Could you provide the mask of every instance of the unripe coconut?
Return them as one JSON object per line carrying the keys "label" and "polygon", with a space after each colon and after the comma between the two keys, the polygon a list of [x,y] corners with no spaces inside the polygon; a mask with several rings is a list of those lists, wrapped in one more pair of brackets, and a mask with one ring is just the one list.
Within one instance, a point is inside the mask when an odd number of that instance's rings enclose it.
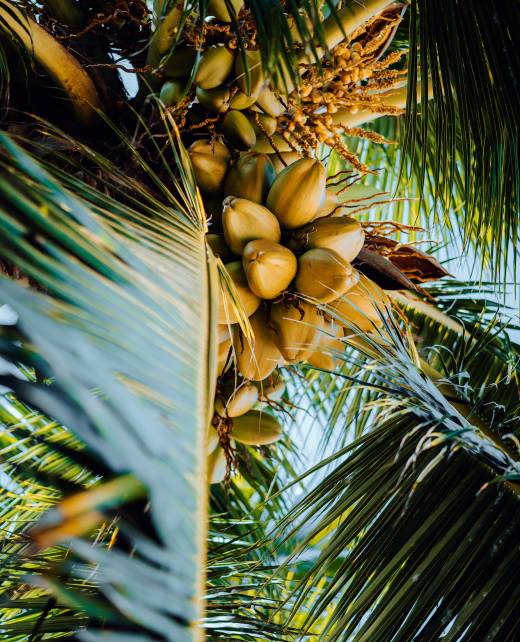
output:
{"label": "unripe coconut", "polygon": [[[207,7],[207,16],[213,16],[218,20],[222,22],[230,22],[238,15],[244,4],[243,0],[225,0],[209,0]],[[232,15],[230,13],[228,6],[231,5]]]}
{"label": "unripe coconut", "polygon": [[231,334],[227,325],[217,325],[217,376],[221,376],[225,370],[231,365],[231,360],[229,353],[231,346]]}
{"label": "unripe coconut", "polygon": [[296,362],[305,360],[308,356],[314,352],[319,342],[319,333],[323,326],[323,317],[318,311],[316,306],[306,301],[298,301],[297,304],[285,302],[276,303],[272,306],[270,314],[270,325],[274,330],[278,347],[283,357],[289,362]]}
{"label": "unripe coconut", "polygon": [[343,336],[343,328],[335,321],[324,318],[324,325],[323,330],[319,336],[319,341],[317,349],[307,358],[308,362],[315,367],[325,370],[333,371],[336,367],[337,353],[344,353],[345,344],[341,339]]}
{"label": "unripe coconut", "polygon": [[321,303],[327,303],[333,301],[343,295],[356,284],[359,279],[358,273],[333,250],[322,248],[317,248],[306,251],[298,260],[298,270],[295,281],[295,288],[298,292],[314,299]]}
{"label": "unripe coconut", "polygon": [[[279,153],[287,153],[293,151],[293,148],[286,138],[277,133],[276,133],[270,138],[263,136],[258,136],[253,150],[262,153],[272,154],[275,151],[274,144]],[[295,144],[297,143],[290,136],[289,139]]]}
{"label": "unripe coconut", "polygon": [[274,118],[277,118],[286,111],[285,107],[272,90],[267,87],[261,91],[257,98],[256,103],[265,113]]}
{"label": "unripe coconut", "polygon": [[210,110],[220,113],[227,111],[229,107],[230,95],[230,90],[223,86],[222,86],[207,90],[197,86],[196,92],[196,96],[200,104]]}
{"label": "unripe coconut", "polygon": [[277,126],[277,120],[274,118],[266,114],[250,111],[247,116],[253,127],[257,136],[262,136],[267,135],[272,136],[276,132]]}
{"label": "unripe coconut", "polygon": [[312,222],[305,226],[295,234],[294,238],[295,244],[290,242],[289,246],[292,247],[303,245],[305,249],[322,248],[332,250],[339,254],[344,261],[351,262],[355,259],[364,245],[365,234],[361,225],[356,219],[349,217],[333,218],[319,219]]}
{"label": "unripe coconut", "polygon": [[296,274],[298,262],[294,254],[286,247],[278,243],[263,239],[258,239],[250,242],[245,246],[243,254],[243,266],[249,286],[252,292],[263,299],[274,299],[286,290]]}
{"label": "unripe coconut", "polygon": [[250,343],[237,325],[233,329],[233,343],[238,369],[244,378],[255,381],[261,381],[270,375],[276,367],[281,358],[280,352],[276,344],[273,332],[266,323],[264,310],[260,308],[249,320],[253,334],[253,339]]}
{"label": "unripe coconut", "polygon": [[207,194],[215,194],[221,189],[227,172],[230,159],[230,153],[227,147],[222,143],[217,141],[213,143],[209,140],[198,140],[189,147],[188,151],[192,164],[197,185],[201,191]]}
{"label": "unripe coconut", "polygon": [[337,317],[337,321],[344,326],[348,334],[355,334],[355,328],[364,333],[374,332],[384,324],[380,316],[385,310],[389,300],[386,294],[379,286],[362,274],[360,274],[358,283],[343,296],[334,302],[331,306]]}
{"label": "unripe coconut", "polygon": [[251,410],[257,401],[259,395],[258,390],[253,384],[244,384],[236,390],[226,399],[217,399],[215,403],[215,411],[220,415],[232,418],[241,416]]}
{"label": "unripe coconut", "polygon": [[256,141],[256,134],[251,124],[246,116],[240,111],[232,109],[226,115],[222,123],[222,130],[226,138],[237,148],[243,150],[247,150],[253,147]]}
{"label": "unripe coconut", "polygon": [[[261,58],[261,54],[259,50],[247,50],[244,52],[245,56],[238,55],[236,59],[235,67],[236,83],[241,91],[245,94],[257,98],[263,89],[265,84],[265,80]],[[248,85],[248,79],[244,69],[248,68],[249,86]],[[246,65],[244,66],[244,56]]]}
{"label": "unripe coconut", "polygon": [[231,434],[236,441],[249,445],[267,445],[278,441],[282,436],[282,429],[277,419],[271,414],[265,411],[253,410],[233,420]]}
{"label": "unripe coconut", "polygon": [[317,213],[314,219],[317,219],[328,216],[331,216],[338,206],[340,205],[339,198],[335,192],[331,189],[327,188],[325,191],[325,196],[324,200]]}
{"label": "unripe coconut", "polygon": [[182,99],[186,85],[185,80],[168,80],[163,83],[159,97],[162,103],[167,107],[175,105]]}
{"label": "unripe coconut", "polygon": [[266,406],[270,403],[279,403],[283,396],[286,386],[286,384],[281,374],[280,370],[276,369],[268,379],[254,383],[259,391],[260,407]]}
{"label": "unripe coconut", "polygon": [[234,59],[233,53],[221,45],[210,47],[205,51],[201,58],[195,77],[195,84],[204,89],[212,89],[221,85],[230,73],[233,67]]}
{"label": "unripe coconut", "polygon": [[261,205],[245,199],[229,196],[224,201],[222,219],[225,239],[232,252],[241,256],[246,244],[255,239],[266,239],[275,242],[279,242],[281,238],[281,230],[277,219],[268,209]]}
{"label": "unripe coconut", "polygon": [[253,294],[247,285],[247,281],[240,261],[236,261],[225,265],[227,271],[235,287],[236,295],[237,298],[233,304],[233,295],[226,286],[221,277],[220,291],[218,311],[218,324],[228,324],[238,323],[239,317],[234,307],[239,306],[247,318],[251,316],[258,308],[261,302],[260,298]]}
{"label": "unripe coconut", "polygon": [[[220,445],[207,457],[207,473],[208,483],[213,484],[222,482],[225,478],[227,470],[227,460],[224,451]],[[235,444],[231,442],[231,447],[234,448]]]}
{"label": "unripe coconut", "polygon": [[173,53],[164,57],[160,64],[159,69],[161,76],[168,78],[180,78],[189,76],[195,61],[197,52],[195,47],[177,47]]}
{"label": "unripe coconut", "polygon": [[238,161],[236,167],[231,168],[228,174],[225,184],[225,194],[234,196],[239,198],[243,198],[256,203],[264,203],[269,189],[275,177],[275,172],[269,157],[265,154],[259,154],[255,152],[246,152]]}
{"label": "unripe coconut", "polygon": [[253,106],[256,100],[256,96],[254,95],[251,96],[246,94],[241,91],[238,91],[232,96],[230,106],[232,109],[241,110],[247,109]]}
{"label": "unripe coconut", "polygon": [[314,218],[320,207],[325,195],[325,184],[326,178],[325,169],[322,163],[313,159],[305,158],[295,162],[286,168],[278,175],[270,189],[267,200],[267,206],[276,216],[280,222],[282,228],[291,229],[303,226]]}
{"label": "unripe coconut", "polygon": [[298,152],[290,151],[285,152],[281,152],[280,155],[284,162],[283,163],[278,154],[268,153],[274,168],[277,175],[287,167],[299,160],[303,158]]}

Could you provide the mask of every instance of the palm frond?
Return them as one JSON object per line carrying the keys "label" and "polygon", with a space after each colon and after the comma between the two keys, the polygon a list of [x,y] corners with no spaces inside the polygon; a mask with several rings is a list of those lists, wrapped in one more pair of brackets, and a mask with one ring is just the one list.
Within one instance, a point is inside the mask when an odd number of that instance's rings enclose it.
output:
{"label": "palm frond", "polygon": [[[516,31],[509,26],[517,24],[520,18],[519,8],[515,3],[489,2],[434,2],[430,0],[414,0],[410,10],[410,30],[409,89],[403,151],[419,169],[420,182],[432,181],[434,198],[446,209],[450,206],[454,194],[459,194],[465,204],[461,212],[465,236],[475,239],[481,254],[495,274],[505,279],[508,260],[516,278],[515,270],[518,242],[518,212],[520,208],[520,187],[519,140],[516,113],[520,98],[517,80],[520,70],[520,61]],[[427,78],[432,82],[432,100],[421,104],[421,117],[417,119],[416,87],[420,83],[424,95]]]}
{"label": "palm frond", "polygon": [[[120,205],[108,196],[74,178],[75,195],[59,180],[60,170],[53,176],[4,134],[1,138],[2,179],[0,183],[1,258],[22,269],[41,289],[38,293],[3,277],[0,300],[16,313],[5,328],[1,354],[16,370],[2,376],[2,385],[13,391],[16,398],[70,429],[114,477],[130,473],[147,488],[151,519],[143,519],[144,504],[139,510],[141,527],[135,532],[127,531],[119,545],[109,549],[76,539],[70,547],[79,562],[70,569],[65,559],[58,567],[58,581],[45,580],[54,591],[63,584],[64,573],[80,584],[94,572],[97,598],[123,623],[117,627],[147,640],[156,635],[173,641],[197,639],[203,563],[205,487],[203,461],[212,364],[207,364],[207,346],[211,320],[208,302],[208,274],[203,221],[192,208],[189,218],[178,212],[174,201],[162,202],[128,181],[136,200],[142,195],[143,213],[155,206],[155,218],[146,218],[138,209]],[[78,601],[82,610],[96,622],[96,611],[87,599]],[[20,364],[38,377],[34,383],[18,375]],[[180,164],[187,180],[190,171],[179,148]],[[184,183],[185,197],[190,202],[189,185]],[[96,623],[88,635],[97,640]],[[130,558],[127,546],[136,552]]]}
{"label": "palm frond", "polygon": [[[453,337],[451,345],[447,341],[444,328],[438,329],[445,353],[452,350],[453,360],[446,359],[435,386],[421,371],[420,363],[430,373],[431,365],[418,361],[416,351],[407,349],[389,325],[393,345],[371,341],[364,367],[372,373],[368,381],[358,380],[360,387],[378,391],[372,402],[371,427],[358,439],[329,456],[308,472],[318,477],[313,489],[295,505],[281,524],[286,537],[304,533],[286,565],[313,551],[313,542],[322,541],[293,594],[292,619],[307,611],[306,630],[326,640],[433,639],[443,633],[450,639],[493,636],[504,639],[515,635],[517,620],[508,616],[517,603],[515,572],[504,584],[503,570],[516,568],[518,552],[515,542],[519,535],[520,519],[516,496],[520,471],[514,436],[509,443],[504,428],[513,436],[519,432],[517,393],[509,366],[491,368],[493,331],[483,343],[481,333]],[[437,365],[435,351],[427,350],[422,357]],[[497,407],[488,402],[498,389]],[[500,602],[488,599],[499,592]],[[350,352],[343,358],[358,361]],[[336,425],[336,432],[349,426]]]}

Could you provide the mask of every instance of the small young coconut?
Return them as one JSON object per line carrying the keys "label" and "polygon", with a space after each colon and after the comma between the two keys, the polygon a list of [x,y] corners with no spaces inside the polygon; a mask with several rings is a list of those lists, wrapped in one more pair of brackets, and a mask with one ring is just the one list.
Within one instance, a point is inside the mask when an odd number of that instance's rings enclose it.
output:
{"label": "small young coconut", "polygon": [[254,152],[246,152],[238,161],[236,166],[229,171],[225,184],[225,194],[234,196],[238,198],[243,198],[260,204],[264,202],[267,196],[270,187],[275,178],[275,172],[272,163],[267,155]]}
{"label": "small young coconut", "polygon": [[331,308],[337,316],[337,322],[344,326],[348,334],[355,334],[356,329],[364,333],[374,332],[383,325],[381,315],[388,304],[388,298],[384,291],[376,284],[361,273],[358,283],[343,296],[331,304]]}
{"label": "small young coconut", "polygon": [[310,158],[303,158],[290,165],[279,174],[272,185],[267,198],[267,206],[276,216],[280,222],[282,228],[289,229],[300,227],[313,220],[325,197],[325,184],[326,178],[325,169],[322,163]]}
{"label": "small young coconut", "polygon": [[319,342],[317,348],[307,359],[310,364],[317,368],[330,371],[334,370],[336,366],[337,354],[344,352],[345,344],[342,340],[343,334],[343,327],[334,320],[324,318],[324,326],[322,331],[319,336]]}
{"label": "small young coconut", "polygon": [[359,278],[357,272],[334,251],[326,248],[316,248],[306,251],[298,260],[298,270],[295,281],[295,288],[298,292],[314,299],[321,303],[330,303],[344,294],[356,284]]}
{"label": "small young coconut", "polygon": [[264,206],[246,199],[229,196],[224,200],[223,207],[222,221],[225,239],[232,252],[238,255],[242,255],[245,245],[254,239],[266,239],[278,243],[281,238],[280,226],[275,216]]}
{"label": "small young coconut", "polygon": [[249,320],[254,337],[251,344],[237,325],[233,329],[233,343],[238,369],[245,379],[256,381],[261,381],[270,375],[276,367],[281,358],[280,352],[276,344],[273,332],[267,325],[264,311],[261,307]]}
{"label": "small young coconut", "polygon": [[230,153],[227,147],[222,143],[217,141],[212,143],[210,140],[197,140],[189,147],[188,151],[192,164],[197,185],[201,191],[207,194],[215,194],[221,189],[228,169],[230,158]]}
{"label": "small young coconut", "polygon": [[233,418],[241,416],[251,410],[257,401],[259,396],[258,389],[252,384],[243,384],[226,399],[222,399],[218,398],[215,403],[215,410],[220,416]]}
{"label": "small young coconut", "polygon": [[274,167],[276,174],[277,175],[287,167],[297,161],[302,159],[302,155],[297,152],[292,151],[280,152],[279,155],[270,151],[269,156]]}
{"label": "small young coconut", "polygon": [[197,87],[196,92],[196,96],[200,104],[210,110],[218,113],[222,113],[228,110],[230,98],[230,91],[224,85],[213,89],[204,89],[200,87]]}
{"label": "small young coconut", "polygon": [[244,248],[243,257],[243,267],[251,291],[263,299],[274,299],[286,290],[296,274],[297,268],[297,260],[295,256],[289,249],[282,245],[265,239],[258,239],[249,242]]}
{"label": "small young coconut", "polygon": [[268,88],[263,89],[258,96],[256,103],[266,114],[274,118],[277,118],[286,111],[286,108],[273,91],[267,87]]}
{"label": "small young coconut", "polygon": [[257,136],[262,136],[266,135],[271,136],[276,132],[277,126],[277,120],[274,118],[266,114],[251,111],[247,114],[249,121],[250,121]]}
{"label": "small young coconut", "polygon": [[223,46],[220,45],[207,48],[203,54],[199,63],[195,77],[195,84],[204,89],[212,89],[223,84],[233,67],[234,57],[233,53]]}
{"label": "small young coconut", "polygon": [[[207,476],[209,485],[222,482],[225,478],[227,470],[227,461],[224,450],[219,444],[212,453],[207,458]],[[234,448],[235,444],[231,441],[231,447]]]}
{"label": "small young coconut", "polygon": [[318,311],[316,306],[306,301],[298,301],[297,303],[281,302],[273,305],[270,314],[270,324],[275,333],[277,345],[283,357],[289,362],[297,362],[305,360],[308,356],[314,352],[319,342],[319,334],[323,326],[323,317]]}
{"label": "small young coconut", "polygon": [[[344,217],[340,218],[332,218],[318,219],[298,230],[294,238],[297,244],[303,245],[304,249],[322,248],[332,250],[341,256],[343,260],[351,263],[363,247],[365,236],[363,229],[359,221],[350,217]],[[290,243],[290,247],[294,246]]]}
{"label": "small young coconut", "polygon": [[236,292],[237,300],[233,304],[232,294],[221,280],[218,313],[218,324],[231,324],[238,323],[239,319],[235,306],[239,306],[247,317],[251,316],[258,308],[261,302],[260,298],[253,294],[247,285],[247,281],[240,261],[236,261],[225,265],[227,272],[233,283]]}
{"label": "small young coconut", "polygon": [[236,441],[249,445],[267,445],[278,441],[282,436],[282,429],[277,419],[271,414],[265,411],[253,410],[233,420],[231,434]]}
{"label": "small young coconut", "polygon": [[162,86],[159,97],[162,103],[167,107],[173,106],[179,102],[183,96],[186,85],[186,80],[166,80]]}
{"label": "small young coconut", "polygon": [[246,116],[241,111],[231,108],[225,116],[221,126],[225,136],[236,148],[243,150],[251,149],[256,144],[256,134],[253,127]]}

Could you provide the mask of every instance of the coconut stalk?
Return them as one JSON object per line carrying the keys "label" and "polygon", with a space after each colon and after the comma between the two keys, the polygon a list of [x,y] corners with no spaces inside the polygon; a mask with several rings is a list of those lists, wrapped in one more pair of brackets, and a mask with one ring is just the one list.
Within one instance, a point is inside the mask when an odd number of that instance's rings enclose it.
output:
{"label": "coconut stalk", "polygon": [[100,97],[92,80],[80,63],[53,37],[33,20],[25,16],[15,6],[10,6],[9,11],[0,5],[0,18],[7,26],[36,61],[54,80],[63,90],[71,101],[74,112],[78,121],[84,125],[90,125],[102,107]]}

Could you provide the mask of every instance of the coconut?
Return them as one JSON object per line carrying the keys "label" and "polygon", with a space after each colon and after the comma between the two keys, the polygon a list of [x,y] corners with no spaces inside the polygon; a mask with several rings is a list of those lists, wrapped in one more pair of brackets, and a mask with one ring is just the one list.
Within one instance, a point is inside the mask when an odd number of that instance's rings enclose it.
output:
{"label": "coconut", "polygon": [[233,283],[236,295],[236,299],[233,303],[233,295],[226,286],[221,277],[218,313],[218,324],[228,324],[238,323],[239,318],[236,307],[239,307],[247,317],[251,316],[258,308],[260,304],[260,298],[253,294],[247,285],[247,281],[240,261],[236,261],[225,265],[227,272]]}
{"label": "coconut", "polygon": [[384,325],[381,316],[388,304],[388,297],[380,287],[361,273],[358,283],[343,296],[334,302],[331,306],[337,317],[337,321],[344,326],[348,334],[355,334],[356,329],[365,333],[373,332]]}
{"label": "coconut", "polygon": [[314,218],[320,207],[325,197],[325,168],[321,162],[308,158],[304,158],[293,163],[284,169],[277,177],[272,185],[267,198],[267,206],[276,216],[280,222],[282,228],[291,229],[303,226]]}
{"label": "coconut", "polygon": [[233,330],[233,344],[236,356],[238,370],[247,379],[257,381],[263,380],[273,372],[281,358],[280,352],[276,344],[273,332],[267,325],[263,308],[259,310],[249,318],[254,340],[250,343],[237,325]]}
{"label": "coconut", "polygon": [[264,239],[279,243],[281,237],[281,230],[277,219],[268,209],[259,204],[246,199],[229,196],[224,201],[222,219],[225,240],[233,253],[241,255],[247,243],[256,239]]}
{"label": "coconut", "polygon": [[294,235],[294,242],[288,246],[292,247],[296,244],[303,249],[323,248],[332,250],[341,256],[344,261],[352,262],[362,248],[364,243],[365,235],[362,226],[356,219],[348,217],[330,218],[316,220],[305,226]]}
{"label": "coconut", "polygon": [[231,168],[228,174],[225,184],[225,194],[234,196],[239,198],[243,198],[256,203],[264,203],[270,187],[275,178],[275,172],[269,157],[265,154],[261,154],[254,152],[246,152],[238,161],[236,167]]}
{"label": "coconut", "polygon": [[298,292],[314,299],[321,303],[327,303],[335,300],[344,294],[357,283],[359,277],[357,272],[334,251],[326,248],[317,248],[306,251],[298,260],[298,270],[295,281],[295,288]]}
{"label": "coconut", "polygon": [[200,140],[195,142],[189,147],[188,151],[192,164],[197,184],[201,191],[207,194],[215,194],[222,188],[225,176],[227,172],[230,159],[230,154],[228,148],[222,143],[217,141],[213,143],[209,140]]}
{"label": "coconut", "polygon": [[318,311],[316,306],[306,301],[298,301],[297,303],[285,302],[276,303],[272,306],[270,314],[270,324],[275,333],[277,345],[283,357],[289,362],[296,362],[305,360],[308,356],[314,352],[319,343],[319,333],[323,326],[323,317]]}
{"label": "coconut", "polygon": [[274,299],[287,289],[296,274],[297,266],[297,260],[295,256],[289,249],[282,245],[265,239],[258,239],[250,242],[245,246],[243,254],[243,267],[251,291],[263,299]]}
{"label": "coconut", "polygon": [[233,67],[234,59],[234,54],[222,45],[207,48],[200,60],[195,77],[195,84],[204,89],[212,89],[223,84]]}
{"label": "coconut", "polygon": [[236,418],[233,421],[231,434],[236,441],[249,445],[267,445],[278,441],[282,436],[282,429],[277,419],[271,414],[265,411],[253,410],[246,414]]}

